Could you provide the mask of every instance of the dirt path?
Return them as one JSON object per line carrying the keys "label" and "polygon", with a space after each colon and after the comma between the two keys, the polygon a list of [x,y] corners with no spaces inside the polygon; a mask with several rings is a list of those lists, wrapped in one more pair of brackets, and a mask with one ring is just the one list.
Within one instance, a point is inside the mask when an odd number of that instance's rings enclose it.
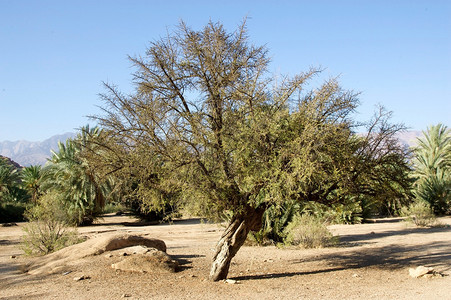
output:
{"label": "dirt path", "polygon": [[[201,223],[195,220],[187,220],[168,225],[140,226],[123,226],[121,222],[134,220],[123,217],[105,217],[103,224],[78,229],[81,234],[91,236],[113,231],[150,234],[150,236],[164,240],[168,247],[168,254],[181,263],[184,269],[174,274],[142,274],[117,272],[110,267],[115,260],[102,255],[84,259],[70,269],[70,273],[41,276],[31,276],[20,272],[19,266],[27,261],[20,249],[21,225],[13,227],[0,227],[0,299],[206,299],[451,299],[451,231],[451,227],[426,229],[418,228],[407,228],[404,223],[395,221],[356,225],[333,225],[330,230],[341,239],[341,247],[309,250],[279,249],[275,247],[243,247],[232,262],[229,277],[238,281],[237,285],[220,282],[213,283],[207,280],[213,249],[222,231],[221,226]],[[430,278],[411,278],[407,269],[420,265],[431,267],[447,276]],[[88,280],[74,281],[73,278],[82,275],[90,276]],[[442,223],[451,224],[451,217],[441,219]]]}

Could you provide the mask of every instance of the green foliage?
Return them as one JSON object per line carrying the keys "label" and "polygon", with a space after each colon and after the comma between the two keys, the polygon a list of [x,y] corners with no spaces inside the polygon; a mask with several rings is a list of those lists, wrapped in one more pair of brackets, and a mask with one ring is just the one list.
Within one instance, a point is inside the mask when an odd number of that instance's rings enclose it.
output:
{"label": "green foliage", "polygon": [[91,151],[96,151],[95,145],[95,141],[101,134],[100,128],[90,128],[86,125],[81,131],[75,139],[69,139],[64,143],[58,143],[58,152],[54,152],[48,164],[43,171],[41,188],[47,193],[52,192],[57,193],[64,203],[70,213],[71,220],[80,225],[92,223],[95,218],[101,213],[106,201],[106,199],[111,189],[109,179],[98,176],[94,166],[90,165],[88,161],[85,157]]}
{"label": "green foliage", "polygon": [[22,201],[26,199],[25,193],[21,190],[20,185],[20,176],[19,170],[15,168],[11,165],[5,160],[0,156],[0,203]]}
{"label": "green foliage", "polygon": [[22,202],[2,202],[4,203],[0,203],[0,223],[21,222],[25,220],[24,214],[27,208],[26,204]]}
{"label": "green foliage", "polygon": [[338,241],[330,232],[322,219],[309,214],[297,214],[284,230],[285,237],[284,240],[284,244],[298,246],[302,248],[317,248],[328,247],[336,245]]}
{"label": "green foliage", "polygon": [[111,213],[122,213],[127,211],[128,209],[126,206],[120,203],[107,203],[104,208],[102,212],[106,214]]}
{"label": "green foliage", "polygon": [[402,209],[402,216],[407,217],[406,221],[414,224],[421,227],[428,227],[435,226],[438,224],[435,216],[433,210],[427,202],[419,200]]}
{"label": "green foliage", "polygon": [[259,231],[255,232],[250,232],[248,237],[250,241],[259,245],[264,245],[275,244],[283,242],[285,235],[284,231],[287,225],[293,220],[294,216],[300,212],[300,205],[298,202],[291,200],[293,201],[287,201],[280,206],[272,206],[266,210],[263,216],[263,226]]}
{"label": "green foliage", "polygon": [[49,193],[38,199],[38,204],[32,207],[27,211],[26,215],[30,222],[23,227],[25,234],[22,243],[22,248],[27,255],[41,255],[50,253],[58,250],[64,247],[80,242],[81,240],[76,232],[70,228],[68,221],[70,217],[57,193]]}
{"label": "green foliage", "polygon": [[418,145],[414,150],[414,170],[413,175],[416,180],[414,193],[417,199],[427,202],[432,208],[434,213],[441,214],[450,212],[451,208],[451,137],[450,130],[442,124],[439,124],[428,128],[427,132],[423,132],[423,138],[418,138]]}
{"label": "green foliage", "polygon": [[104,145],[108,152],[106,165],[111,167],[111,172],[120,168],[137,177],[139,198],[154,209],[161,209],[166,201],[202,201],[202,205],[192,205],[215,217],[221,216],[226,209],[237,216],[258,207],[282,206],[285,201],[307,202],[311,201],[330,205],[356,199],[362,195],[375,200],[401,197],[408,187],[406,154],[393,136],[404,127],[388,123],[390,114],[381,109],[369,125],[367,136],[358,136],[353,131],[356,125],[350,117],[358,104],[357,93],[343,90],[335,79],[331,79],[313,90],[307,91],[304,86],[320,72],[316,68],[274,84],[274,79],[265,76],[269,61],[265,48],[249,45],[244,25],[236,32],[227,34],[222,25],[210,23],[202,31],[193,31],[182,23],[179,31],[165,39],[153,42],[143,58],[131,58],[137,69],[135,76],[136,90],[132,96],[123,95],[113,86],[106,86],[108,93],[103,95],[105,116],[97,116],[96,120],[104,127],[109,143]]}
{"label": "green foliage", "polygon": [[[313,202],[335,207],[342,220],[351,221],[356,217],[347,212],[353,209],[353,201],[379,203],[389,199],[402,199],[409,188],[407,154],[394,136],[405,127],[389,123],[390,115],[382,107],[366,125],[366,135],[355,134],[360,124],[351,118],[359,103],[358,93],[342,89],[335,77],[311,88],[309,84],[321,71],[313,68],[292,77],[273,78],[268,75],[269,59],[266,47],[251,45],[244,22],[234,33],[227,32],[222,24],[210,22],[203,29],[195,31],[182,22],[177,31],[151,43],[144,56],[130,58],[136,69],[134,76],[135,90],[131,95],[123,95],[114,85],[105,85],[107,91],[102,97],[104,115],[93,117],[104,130],[105,135],[99,144],[104,155],[96,160],[105,174],[118,173],[117,178],[131,178],[131,183],[122,185],[131,189],[138,200],[153,210],[161,210],[169,203],[176,207],[187,204],[191,209],[201,211],[214,218],[227,217],[234,230],[244,230],[239,239],[260,227],[259,219],[263,211],[269,209],[265,217],[279,215],[278,221],[266,222],[261,239],[271,232],[280,232],[292,215],[287,203],[303,203]],[[234,244],[239,248],[243,241],[232,239],[227,244]],[[229,239],[234,232],[226,232]]]}
{"label": "green foliage", "polygon": [[344,203],[337,203],[330,206],[318,203],[312,202],[306,203],[302,211],[304,213],[310,214],[320,219],[324,220],[325,223],[330,224],[356,224],[361,223],[362,219],[362,211],[361,202],[355,200]]}
{"label": "green foliage", "polygon": [[41,184],[42,168],[40,165],[26,167],[21,170],[20,175],[22,183],[23,188],[27,191],[30,196],[33,203],[37,203],[36,202],[41,193]]}

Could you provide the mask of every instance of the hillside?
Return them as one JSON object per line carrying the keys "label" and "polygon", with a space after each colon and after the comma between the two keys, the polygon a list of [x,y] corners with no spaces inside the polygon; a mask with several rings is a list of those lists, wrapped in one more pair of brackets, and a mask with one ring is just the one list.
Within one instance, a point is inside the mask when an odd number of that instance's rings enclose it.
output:
{"label": "hillside", "polygon": [[21,165],[9,158],[4,156],[0,155],[0,160],[2,160],[6,162],[7,164],[8,166],[8,164],[12,166],[13,166],[13,168],[17,169],[21,169],[22,167]]}
{"label": "hillside", "polygon": [[60,141],[64,142],[67,138],[73,137],[76,135],[73,133],[64,133],[66,134],[56,135],[51,137],[43,141],[33,142],[23,140],[19,141],[6,141],[0,142],[0,155],[11,158],[14,161],[23,166],[38,165],[44,165],[51,154],[51,149],[57,149],[58,142]]}

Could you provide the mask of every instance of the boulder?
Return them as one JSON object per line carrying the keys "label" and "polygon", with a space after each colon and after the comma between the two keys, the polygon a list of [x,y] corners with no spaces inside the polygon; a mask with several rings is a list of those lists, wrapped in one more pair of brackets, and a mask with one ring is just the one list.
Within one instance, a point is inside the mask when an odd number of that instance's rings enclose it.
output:
{"label": "boulder", "polygon": [[105,252],[135,246],[144,246],[148,248],[154,248],[163,253],[166,253],[166,244],[161,240],[137,235],[133,235],[121,233],[115,233],[111,234],[103,234],[89,239],[85,242],[67,247],[55,252],[39,258],[25,267],[29,274],[50,274],[64,271],[67,265],[70,265],[74,262],[85,257],[99,255]]}
{"label": "boulder", "polygon": [[144,254],[134,254],[128,257],[117,263],[111,265],[113,269],[130,272],[147,273],[171,273],[175,272],[178,265],[177,262],[172,260],[165,252],[154,250],[155,251],[150,251]]}

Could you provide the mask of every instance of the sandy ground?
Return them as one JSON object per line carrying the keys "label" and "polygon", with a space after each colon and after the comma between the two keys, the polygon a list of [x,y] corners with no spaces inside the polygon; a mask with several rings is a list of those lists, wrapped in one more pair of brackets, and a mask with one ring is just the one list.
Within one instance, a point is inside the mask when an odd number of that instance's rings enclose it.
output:
{"label": "sandy ground", "polygon": [[[341,245],[333,248],[304,250],[294,249],[280,249],[273,246],[265,247],[242,247],[233,261],[230,269],[229,278],[236,280],[236,284],[208,281],[209,268],[214,246],[222,231],[221,225],[201,223],[197,220],[178,221],[171,225],[135,226],[131,223],[120,224],[135,221],[126,216],[107,216],[100,224],[79,229],[80,235],[93,236],[112,231],[146,234],[164,240],[168,248],[167,252],[183,266],[178,273],[152,274],[143,274],[114,271],[111,266],[117,258],[109,258],[104,255],[86,258],[69,268],[67,272],[50,275],[31,276],[20,271],[20,266],[30,260],[19,250],[23,223],[13,227],[0,227],[0,299],[197,299],[451,299],[451,227],[435,228],[417,228],[409,227],[395,219],[380,220],[376,223],[355,225],[336,225],[329,227],[334,235],[340,236]],[[408,269],[421,265],[432,267],[443,275],[430,278],[410,278]],[[87,280],[74,281],[74,277],[83,275],[90,276]],[[442,223],[451,225],[451,217],[441,219]]]}

